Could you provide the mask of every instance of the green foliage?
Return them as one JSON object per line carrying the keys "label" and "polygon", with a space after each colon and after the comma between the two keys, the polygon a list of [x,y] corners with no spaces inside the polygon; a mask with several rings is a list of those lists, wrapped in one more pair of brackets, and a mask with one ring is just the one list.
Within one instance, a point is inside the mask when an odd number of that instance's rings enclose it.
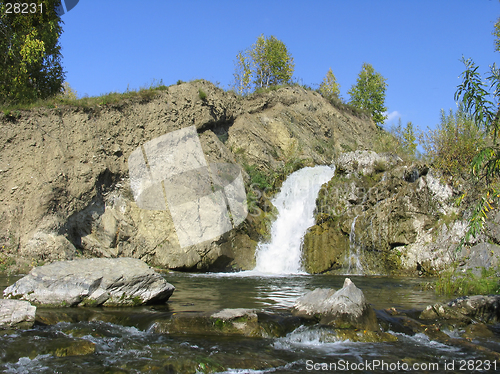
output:
{"label": "green foliage", "polygon": [[481,276],[477,276],[470,271],[463,274],[458,274],[453,270],[446,271],[441,274],[436,282],[436,292],[440,294],[451,296],[461,296],[483,294],[481,295],[496,294],[500,293],[500,281],[498,273],[500,268],[487,270],[483,269]]}
{"label": "green foliage", "polygon": [[495,51],[500,52],[500,17],[494,25],[494,29],[492,33],[495,37],[495,41],[494,43],[495,47]]}
{"label": "green foliage", "polygon": [[291,83],[294,67],[293,58],[287,49],[285,44],[274,36],[266,37],[260,35],[257,40],[249,49],[238,53],[235,63],[235,71],[234,75],[235,79],[234,86],[235,91],[241,94],[246,94],[252,89],[252,82],[254,88],[267,88],[273,86]]}
{"label": "green foliage", "polygon": [[[500,201],[500,190],[498,186],[498,180],[500,176],[500,148],[499,141],[500,119],[500,108],[498,104],[500,100],[500,72],[494,63],[491,67],[485,81],[478,72],[478,66],[470,59],[461,58],[466,68],[462,75],[462,82],[457,88],[455,95],[455,100],[463,102],[464,110],[471,118],[478,130],[484,131],[484,135],[489,141],[477,150],[470,164],[472,177],[477,181],[483,182],[486,186],[485,191],[477,202],[469,222],[469,228],[459,248],[472,237],[483,231],[483,225],[486,220],[488,212],[494,208]],[[495,50],[500,51],[500,18],[495,24],[493,33],[496,37],[495,44]],[[466,198],[464,193],[460,200]]]}
{"label": "green foliage", "polygon": [[207,94],[200,88],[198,92],[199,96],[199,98],[203,101],[205,101],[207,98]]}
{"label": "green foliage", "polygon": [[43,4],[43,11],[25,14],[6,13],[6,2],[0,3],[0,32],[2,36],[0,40],[0,91],[0,105],[13,105],[23,103],[29,103],[56,95],[61,92],[64,74],[61,64],[61,49],[58,39],[62,33],[61,20],[55,10],[60,4],[60,0],[39,0],[36,5]]}
{"label": "green foliage", "polygon": [[64,99],[72,100],[76,100],[78,97],[76,90],[73,89],[67,81],[66,80],[63,84],[62,90],[64,90],[60,93],[60,97]]}
{"label": "green foliage", "polygon": [[401,118],[399,118],[398,125],[395,127],[391,127],[390,132],[393,134],[397,141],[397,146],[400,152],[406,156],[402,158],[408,159],[406,158],[414,159],[416,156],[417,143],[416,141],[417,137],[414,130],[412,122],[407,122],[407,124],[404,128],[402,127]]}
{"label": "green foliage", "polygon": [[333,73],[332,69],[330,68],[327,73],[319,87],[319,91],[322,96],[328,100],[335,98],[339,98],[340,92],[340,86],[336,79],[335,75]]}
{"label": "green foliage", "polygon": [[250,60],[246,53],[240,51],[236,57],[234,77],[235,79],[235,89],[238,94],[243,95],[248,94],[249,90],[250,92],[251,76],[252,72],[251,71]]}
{"label": "green foliage", "polygon": [[387,117],[384,113],[388,110],[384,105],[385,101],[385,93],[387,85],[386,80],[380,73],[376,72],[371,64],[364,63],[358,77],[356,84],[352,86],[348,93],[351,97],[350,104],[356,107],[367,110],[370,112],[375,123],[380,126],[384,122]]}
{"label": "green foliage", "polygon": [[139,100],[143,102],[148,101],[155,97],[162,91],[168,91],[168,87],[164,85],[162,80],[158,81],[154,80],[151,84],[140,88],[139,90],[131,90],[127,88],[127,92],[121,93],[113,92],[94,97],[85,96],[81,98],[75,98],[76,92],[68,86],[72,94],[65,95],[64,93],[44,100],[41,99],[31,103],[21,103],[0,108],[6,116],[11,117],[13,115],[20,116],[19,109],[28,110],[32,108],[43,107],[54,109],[64,105],[82,108],[89,108],[97,106],[118,104],[127,100]]}
{"label": "green foliage", "polygon": [[394,128],[392,128],[387,131],[383,129],[379,129],[376,137],[373,142],[373,150],[378,153],[390,153],[395,154],[404,159],[408,159],[406,152],[405,152],[399,139]]}
{"label": "green foliage", "polygon": [[485,145],[485,141],[483,133],[475,124],[471,116],[463,110],[463,105],[454,114],[451,109],[448,115],[441,109],[441,120],[435,129],[430,129],[426,132],[419,135],[420,141],[428,159],[433,165],[448,175],[459,176],[466,179],[469,176],[470,166],[478,150]]}
{"label": "green foliage", "polygon": [[414,157],[416,153],[417,144],[416,141],[416,136],[414,131],[412,122],[407,122],[407,124],[403,130],[402,133],[402,143],[403,149],[405,149],[408,153],[410,155]]}
{"label": "green foliage", "polygon": [[276,177],[273,172],[264,172],[258,169],[256,165],[252,165],[244,164],[243,166],[245,171],[246,171],[250,178],[249,185],[256,185],[259,189],[264,190],[273,190],[274,188]]}

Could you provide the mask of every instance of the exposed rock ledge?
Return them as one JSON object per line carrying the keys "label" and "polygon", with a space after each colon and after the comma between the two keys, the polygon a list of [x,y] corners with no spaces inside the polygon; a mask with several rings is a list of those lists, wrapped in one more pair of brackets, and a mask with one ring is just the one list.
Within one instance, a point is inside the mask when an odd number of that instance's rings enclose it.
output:
{"label": "exposed rock ledge", "polygon": [[110,259],[96,258],[68,261],[62,261],[35,268],[27,275],[4,290],[4,297],[9,298],[19,298],[40,305],[57,306],[126,306],[166,302],[176,288],[170,284],[160,275],[141,260],[130,258],[122,258]]}

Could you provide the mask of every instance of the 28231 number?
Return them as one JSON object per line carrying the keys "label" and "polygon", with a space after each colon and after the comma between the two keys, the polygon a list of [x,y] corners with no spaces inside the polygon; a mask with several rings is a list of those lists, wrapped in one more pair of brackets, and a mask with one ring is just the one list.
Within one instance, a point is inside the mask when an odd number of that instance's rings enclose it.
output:
{"label": "28231 number", "polygon": [[40,4],[36,3],[7,3],[5,4],[6,8],[6,12],[4,13],[15,14],[26,14],[39,12],[38,11],[39,8],[40,13],[43,13],[43,5],[41,2]]}

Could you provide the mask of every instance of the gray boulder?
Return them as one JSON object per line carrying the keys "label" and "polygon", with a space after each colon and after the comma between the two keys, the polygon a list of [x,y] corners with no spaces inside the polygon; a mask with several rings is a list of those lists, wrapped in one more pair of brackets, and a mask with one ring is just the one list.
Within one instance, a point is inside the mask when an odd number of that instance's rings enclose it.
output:
{"label": "gray boulder", "polygon": [[17,298],[29,301],[35,304],[50,306],[128,306],[166,302],[176,288],[170,284],[159,274],[142,261],[138,259],[128,258],[94,258],[69,261],[60,261],[32,269],[30,273],[4,290],[4,297],[9,298]]}
{"label": "gray boulder", "polygon": [[498,267],[499,263],[500,253],[500,246],[498,245],[486,242],[484,242],[475,245],[471,248],[467,250],[463,250],[462,253],[466,259],[463,266],[459,269],[463,272],[470,270],[473,274],[477,276],[481,276],[483,269],[489,270],[489,269]]}
{"label": "gray boulder", "polygon": [[342,289],[336,291],[332,289],[315,289],[297,300],[293,308],[292,313],[297,316],[308,318],[314,318],[318,319],[320,323],[329,325],[338,328],[355,328],[375,331],[379,329],[375,313],[366,301],[363,292],[358,288],[354,284],[349,278],[346,278]]}
{"label": "gray boulder", "polygon": [[13,328],[31,328],[34,323],[35,319],[36,307],[31,305],[29,302],[25,301],[18,300],[0,299],[0,328],[4,329]]}

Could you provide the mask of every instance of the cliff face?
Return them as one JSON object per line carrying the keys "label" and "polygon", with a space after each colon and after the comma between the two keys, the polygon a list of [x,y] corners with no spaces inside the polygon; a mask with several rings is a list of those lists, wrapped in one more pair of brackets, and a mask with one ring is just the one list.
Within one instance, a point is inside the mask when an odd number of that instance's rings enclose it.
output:
{"label": "cliff face", "polygon": [[481,273],[481,267],[497,267],[500,256],[498,233],[500,214],[487,221],[486,235],[478,236],[476,245],[457,253],[456,249],[467,228],[467,212],[471,209],[464,204],[458,208],[456,201],[461,194],[435,169],[420,163],[406,163],[397,157],[366,151],[346,152],[334,161],[337,167],[336,175],[322,190],[317,201],[316,225],[310,228],[304,239],[304,261],[306,270],[311,273],[329,272],[334,273],[411,275],[436,274],[449,268],[454,261],[460,262],[460,271],[471,270],[477,274]]}
{"label": "cliff face", "polygon": [[[97,256],[108,257],[132,256],[164,268],[195,270],[222,269],[228,267],[251,268],[254,251],[259,235],[260,218],[252,216],[236,228],[211,240],[184,248],[180,246],[171,216],[167,210],[159,211],[140,209],[134,200],[130,185],[128,160],[131,153],[146,142],[180,129],[195,125],[207,163],[229,163],[252,165],[263,171],[282,171],[291,159],[313,164],[330,164],[335,155],[346,149],[370,149],[378,131],[372,122],[337,110],[316,93],[297,88],[284,88],[244,99],[223,91],[205,80],[173,86],[147,101],[128,100],[117,104],[96,106],[91,108],[69,107],[23,111],[15,118],[0,115],[0,244],[3,248],[2,261],[5,255],[22,257],[30,262]],[[249,181],[248,175],[242,171],[245,182]],[[207,95],[202,100],[201,90]]]}

